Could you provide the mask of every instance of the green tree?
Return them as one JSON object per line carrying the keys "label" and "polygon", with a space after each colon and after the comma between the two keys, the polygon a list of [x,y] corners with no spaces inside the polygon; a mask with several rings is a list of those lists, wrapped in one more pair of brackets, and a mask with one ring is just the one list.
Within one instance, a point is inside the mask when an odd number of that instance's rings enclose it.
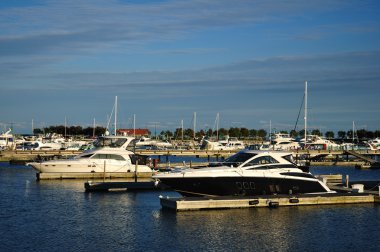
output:
{"label": "green tree", "polygon": [[311,134],[313,135],[322,136],[322,133],[319,131],[321,130],[315,129],[313,130],[312,130]]}
{"label": "green tree", "polygon": [[239,138],[241,134],[240,129],[241,128],[233,127],[229,129],[228,133],[230,137],[237,137]]}
{"label": "green tree", "polygon": [[249,137],[249,130],[246,128],[242,128],[240,129],[241,137],[243,137],[245,138]]}
{"label": "green tree", "polygon": [[258,130],[257,134],[261,139],[265,139],[267,135],[267,132],[263,129],[259,129],[261,130]]}
{"label": "green tree", "polygon": [[188,139],[193,139],[194,133],[193,129],[186,129],[184,132],[184,137],[186,137]]}
{"label": "green tree", "polygon": [[255,138],[257,135],[257,130],[255,129],[250,129],[249,132],[249,136]]}
{"label": "green tree", "polygon": [[328,131],[325,133],[325,137],[329,139],[333,139],[334,137],[334,132],[330,131]]}
{"label": "green tree", "polygon": [[338,131],[338,138],[343,139],[346,137],[346,132],[344,131]]}

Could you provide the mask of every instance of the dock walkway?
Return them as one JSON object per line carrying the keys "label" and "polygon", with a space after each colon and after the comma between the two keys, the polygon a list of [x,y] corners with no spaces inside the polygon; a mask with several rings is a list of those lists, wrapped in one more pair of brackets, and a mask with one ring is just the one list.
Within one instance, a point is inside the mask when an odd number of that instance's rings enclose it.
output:
{"label": "dock walkway", "polygon": [[181,211],[213,209],[249,208],[265,207],[272,208],[286,206],[326,205],[329,204],[347,204],[370,203],[380,203],[380,197],[371,194],[351,193],[333,193],[329,194],[319,194],[297,195],[277,195],[253,197],[216,197],[212,198],[194,197],[175,198],[161,197],[160,200],[161,207],[177,211]]}

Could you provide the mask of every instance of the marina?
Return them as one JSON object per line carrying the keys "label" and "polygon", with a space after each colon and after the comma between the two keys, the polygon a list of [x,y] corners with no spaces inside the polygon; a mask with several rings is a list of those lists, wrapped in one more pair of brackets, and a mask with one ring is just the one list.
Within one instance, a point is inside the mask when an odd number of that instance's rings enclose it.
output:
{"label": "marina", "polygon": [[140,252],[226,252],[380,251],[380,119],[379,115],[380,73],[380,0],[324,1],[277,1],[121,0],[105,1],[8,0],[0,2],[0,65],[0,252],[46,251],[59,252],[113,251]]}

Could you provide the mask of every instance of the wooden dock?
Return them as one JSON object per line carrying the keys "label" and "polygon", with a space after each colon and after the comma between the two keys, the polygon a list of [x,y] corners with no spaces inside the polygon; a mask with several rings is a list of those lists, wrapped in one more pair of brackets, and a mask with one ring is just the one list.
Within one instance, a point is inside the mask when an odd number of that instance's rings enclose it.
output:
{"label": "wooden dock", "polygon": [[[190,156],[199,157],[218,158],[227,157],[233,155],[238,151],[227,151],[219,150],[215,151],[211,150],[179,150],[175,149],[163,150],[140,150],[138,149],[134,152],[139,155],[167,157],[172,156]],[[40,151],[22,151],[16,150],[18,151],[0,151],[0,161],[22,160],[29,161],[35,160],[38,157],[46,158],[63,157],[73,156],[82,153],[79,151],[67,151],[63,150],[55,151],[48,150]],[[304,155],[309,156],[344,156],[353,155],[360,159],[364,157],[364,161],[369,161],[368,156],[375,156],[380,155],[380,150],[359,150],[354,152],[350,151],[342,150],[292,150],[294,156],[300,156]]]}
{"label": "wooden dock", "polygon": [[160,197],[160,203],[163,208],[179,211],[221,209],[246,208],[253,208],[262,207],[273,208],[287,206],[287,207],[294,206],[326,205],[337,204],[348,204],[371,203],[380,203],[380,197],[371,194],[349,193],[331,193],[329,194],[285,195],[279,195],[251,197],[215,197],[211,198],[195,197],[172,198],[164,197]]}

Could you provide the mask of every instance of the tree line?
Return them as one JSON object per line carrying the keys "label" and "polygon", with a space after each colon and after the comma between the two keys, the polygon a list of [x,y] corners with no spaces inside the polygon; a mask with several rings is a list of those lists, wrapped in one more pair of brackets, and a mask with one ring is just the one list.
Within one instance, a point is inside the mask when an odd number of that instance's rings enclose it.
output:
{"label": "tree line", "polygon": [[[236,127],[232,127],[228,129],[222,128],[217,131],[211,129],[205,130],[202,129],[194,133],[193,129],[189,128],[182,131],[182,128],[178,128],[173,131],[168,130],[160,132],[159,137],[162,139],[167,139],[182,140],[182,135],[184,140],[189,140],[195,138],[201,138],[205,136],[223,138],[228,135],[230,137],[236,137],[240,139],[264,139],[269,137],[269,132],[263,129],[250,129],[243,127],[242,128]],[[319,129],[315,129],[308,132],[308,134],[323,136],[329,139],[370,139],[380,137],[380,130],[370,131],[363,129],[356,130],[353,135],[353,130],[345,131],[339,130],[336,135],[333,131],[327,131],[323,133]],[[51,126],[40,129],[38,128],[34,129],[33,133],[38,134],[57,133],[57,134],[77,136],[85,136],[89,137],[93,136],[94,128],[90,127],[83,128],[80,126],[72,126],[66,127],[62,125],[57,126]],[[291,137],[296,138],[303,138],[304,134],[304,130],[296,131],[292,130],[290,131],[281,131],[275,133],[281,133],[290,134]],[[95,136],[105,135],[106,128],[98,126],[95,129]]]}

